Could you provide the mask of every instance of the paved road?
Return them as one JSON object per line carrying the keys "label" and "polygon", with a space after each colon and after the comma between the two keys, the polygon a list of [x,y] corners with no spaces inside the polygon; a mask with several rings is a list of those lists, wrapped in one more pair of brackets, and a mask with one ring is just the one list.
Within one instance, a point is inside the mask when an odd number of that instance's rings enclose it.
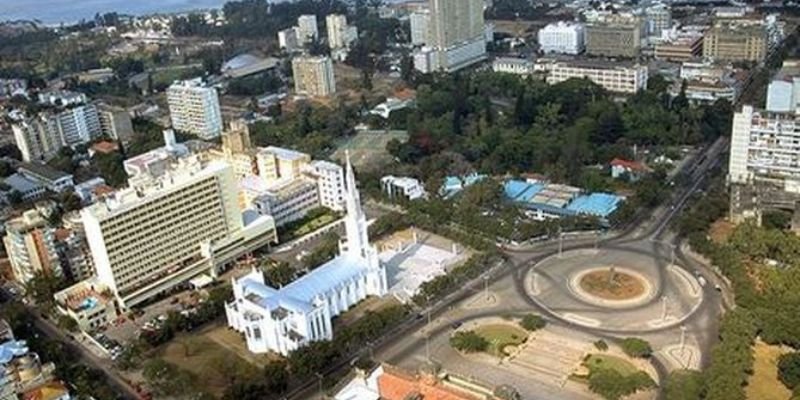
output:
{"label": "paved road", "polygon": [[[674,256],[684,269],[698,272],[707,279],[710,285],[719,284],[723,291],[729,290],[711,270],[684,255],[679,245],[679,239],[669,232],[668,227],[693,194],[704,187],[709,172],[720,163],[720,156],[727,146],[726,138],[721,138],[701,151],[684,169],[689,181],[676,190],[673,196],[652,212],[639,215],[626,229],[606,236],[602,239],[581,237],[540,243],[521,249],[504,251],[509,260],[504,266],[491,269],[489,281],[491,290],[501,293],[504,308],[458,314],[458,318],[452,318],[455,306],[482,289],[484,282],[482,278],[478,278],[422,313],[430,313],[432,320],[441,322],[428,332],[430,339],[427,348],[431,352],[430,343],[440,343],[449,333],[451,323],[461,323],[477,318],[537,310],[550,319],[551,325],[560,328],[568,328],[576,334],[607,338],[612,341],[618,336],[612,331],[588,328],[566,321],[555,315],[550,315],[526,294],[522,283],[525,275],[539,261],[560,251],[591,248],[598,246],[602,248],[625,247],[642,247],[663,266],[672,260],[671,248],[675,248]],[[369,346],[376,359],[397,363],[416,358],[426,353],[426,340],[418,334],[426,324],[425,318],[408,322],[386,337],[379,343]],[[705,358],[716,339],[718,316],[722,309],[721,297],[713,291],[705,290],[701,305],[685,323],[689,328],[688,333],[697,336],[697,345]],[[296,391],[289,398],[315,398],[313,381],[303,389]],[[526,392],[526,399],[553,399],[552,390]],[[656,358],[652,364],[662,378],[668,369]],[[660,330],[642,332],[642,334],[659,334]],[[344,362],[331,369],[347,367],[348,363]],[[559,392],[559,398],[566,394]]]}

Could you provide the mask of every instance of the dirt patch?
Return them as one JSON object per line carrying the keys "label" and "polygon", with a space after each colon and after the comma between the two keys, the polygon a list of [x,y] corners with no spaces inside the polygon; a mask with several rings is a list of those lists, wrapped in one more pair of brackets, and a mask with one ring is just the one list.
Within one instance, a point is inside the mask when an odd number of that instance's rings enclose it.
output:
{"label": "dirt patch", "polygon": [[782,384],[777,378],[777,366],[778,358],[783,354],[790,351],[779,346],[772,346],[758,340],[753,348],[754,355],[753,374],[749,377],[747,386],[745,390],[747,399],[758,400],[785,400],[791,397],[791,391]]}
{"label": "dirt patch", "polygon": [[608,300],[627,300],[639,297],[644,294],[645,286],[641,279],[627,273],[626,272],[606,270],[589,272],[580,279],[580,286],[586,292],[597,297]]}
{"label": "dirt patch", "polygon": [[713,242],[718,244],[725,243],[734,231],[735,229],[735,225],[728,221],[722,219],[715,222],[710,226],[709,233],[710,238]]}

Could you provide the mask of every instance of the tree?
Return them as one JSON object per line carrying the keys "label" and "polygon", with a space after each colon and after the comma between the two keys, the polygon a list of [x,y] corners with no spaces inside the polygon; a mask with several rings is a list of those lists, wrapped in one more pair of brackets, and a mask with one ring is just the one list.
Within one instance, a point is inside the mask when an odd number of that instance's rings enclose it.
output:
{"label": "tree", "polygon": [[40,271],[35,274],[25,285],[26,294],[37,303],[47,308],[52,307],[54,303],[53,295],[66,287],[66,283],[64,279],[53,274]]}
{"label": "tree", "polygon": [[617,400],[623,397],[634,393],[640,390],[655,387],[655,383],[646,372],[639,371],[627,375],[623,375],[615,369],[602,368],[594,371],[590,374],[589,381],[589,387],[591,391],[600,395],[609,400]]}
{"label": "tree", "polygon": [[451,346],[456,349],[468,353],[484,351],[488,348],[489,344],[487,340],[473,331],[458,331],[449,340]]}
{"label": "tree", "polygon": [[274,394],[282,394],[288,387],[289,380],[288,363],[283,360],[276,360],[274,361],[270,361],[264,368],[263,372],[268,390]]}
{"label": "tree", "polygon": [[533,314],[526,314],[520,322],[520,326],[524,329],[531,332],[538,330],[542,328],[546,325],[546,322],[541,316]]}
{"label": "tree", "polygon": [[649,343],[643,339],[635,338],[625,338],[621,343],[622,350],[627,355],[631,357],[638,358],[646,358],[650,357],[652,353],[652,349]]}
{"label": "tree", "polygon": [[22,203],[24,199],[22,193],[15,189],[14,189],[9,192],[8,191],[7,198],[8,200],[11,205],[18,205]]}
{"label": "tree", "polygon": [[703,389],[703,376],[701,372],[690,370],[677,370],[671,372],[668,376],[664,385],[665,400],[698,400],[701,398]]}
{"label": "tree", "polygon": [[63,330],[69,332],[77,332],[79,328],[78,323],[73,318],[66,315],[60,315],[57,321],[58,326]]}
{"label": "tree", "polygon": [[800,352],[792,352],[794,353],[785,354],[780,356],[778,362],[778,377],[785,386],[793,390],[798,388],[800,384]]}
{"label": "tree", "polygon": [[607,351],[609,347],[607,343],[603,340],[602,339],[594,342],[594,346],[597,350],[602,351]]}
{"label": "tree", "polygon": [[120,153],[116,152],[108,154],[98,152],[93,156],[92,161],[99,171],[101,175],[108,184],[115,187],[119,187],[123,185],[127,182],[127,174],[124,169],[123,164],[124,158]]}
{"label": "tree", "polygon": [[280,288],[290,283],[295,279],[296,271],[286,262],[278,262],[271,260],[266,260],[265,264],[262,268],[264,272],[266,283],[275,288]]}

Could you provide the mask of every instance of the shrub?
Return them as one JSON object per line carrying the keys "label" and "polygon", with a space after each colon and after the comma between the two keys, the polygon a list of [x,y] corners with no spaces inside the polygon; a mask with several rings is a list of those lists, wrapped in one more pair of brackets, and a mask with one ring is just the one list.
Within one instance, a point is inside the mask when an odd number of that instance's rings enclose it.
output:
{"label": "shrub", "polygon": [[618,371],[611,369],[599,369],[591,373],[589,380],[589,387],[591,391],[600,395],[604,398],[610,400],[616,400],[628,395],[633,394],[639,390],[655,387],[655,383],[646,373],[641,371],[628,375],[623,375]]}
{"label": "shrub", "polygon": [[607,351],[609,347],[607,343],[603,340],[602,339],[594,342],[594,346],[597,350],[602,351]]}
{"label": "shrub", "polygon": [[484,351],[488,348],[489,344],[487,340],[473,331],[461,331],[455,333],[450,339],[450,345],[457,350],[469,353],[474,352]]}
{"label": "shrub", "polygon": [[622,341],[621,345],[622,349],[628,356],[638,358],[646,358],[650,357],[652,353],[652,349],[650,345],[647,341],[637,338],[627,338]]}
{"label": "shrub", "polygon": [[543,328],[546,324],[546,322],[541,316],[533,314],[527,314],[521,319],[520,326],[524,329],[532,332]]}
{"label": "shrub", "polygon": [[800,352],[796,352],[792,353],[786,354],[780,356],[778,362],[778,376],[782,383],[791,389],[797,388],[800,383]]}

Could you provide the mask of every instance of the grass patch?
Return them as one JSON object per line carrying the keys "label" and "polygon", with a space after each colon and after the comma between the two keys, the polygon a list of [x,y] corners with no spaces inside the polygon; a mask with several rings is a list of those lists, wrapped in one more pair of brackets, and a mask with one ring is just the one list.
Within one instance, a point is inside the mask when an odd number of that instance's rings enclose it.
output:
{"label": "grass patch", "polygon": [[500,358],[506,355],[503,351],[504,348],[510,345],[518,346],[527,340],[528,333],[524,330],[511,325],[501,324],[493,324],[477,327],[474,332],[485,339],[490,344],[485,351]]}
{"label": "grass patch", "polygon": [[614,370],[625,376],[631,375],[637,372],[638,370],[633,364],[619,357],[602,354],[590,354],[583,363],[589,369],[590,373],[600,370]]}
{"label": "grass patch", "polygon": [[331,223],[337,220],[340,216],[336,213],[325,208],[320,207],[316,209],[309,211],[306,216],[296,221],[291,222],[278,229],[279,240],[284,243],[310,233]]}
{"label": "grass patch", "polygon": [[156,356],[181,368],[188,371],[198,378],[195,381],[203,390],[216,396],[221,396],[227,387],[231,385],[233,377],[250,377],[255,379],[259,373],[259,369],[207,337],[196,335],[181,335],[160,348]]}
{"label": "grass patch", "polygon": [[787,351],[779,346],[771,346],[759,340],[755,344],[753,349],[754,357],[753,372],[748,380],[748,384],[745,389],[746,399],[759,400],[786,400],[791,398],[792,394],[790,390],[778,380],[777,376],[778,372],[777,366],[778,358]]}

